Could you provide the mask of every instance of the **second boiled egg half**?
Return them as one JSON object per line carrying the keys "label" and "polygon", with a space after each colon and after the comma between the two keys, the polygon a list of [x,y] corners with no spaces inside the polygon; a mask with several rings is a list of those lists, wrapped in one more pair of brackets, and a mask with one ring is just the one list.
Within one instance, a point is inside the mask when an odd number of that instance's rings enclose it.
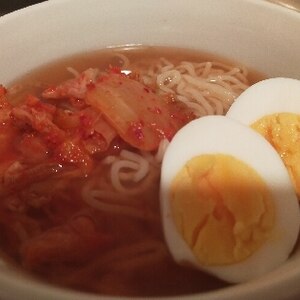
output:
{"label": "second boiled egg half", "polygon": [[300,80],[288,78],[271,78],[259,82],[253,85],[240,95],[228,111],[227,116],[251,127],[263,136],[276,150],[283,160],[293,182],[298,197],[300,197]]}
{"label": "second boiled egg half", "polygon": [[160,199],[164,233],[168,247],[175,261],[183,265],[189,265],[212,274],[226,281],[236,283],[252,279],[274,269],[288,258],[294,246],[298,236],[300,221],[298,202],[290,177],[279,155],[267,141],[252,129],[226,117],[220,116],[209,116],[192,121],[181,129],[174,137],[167,149],[162,163]]}

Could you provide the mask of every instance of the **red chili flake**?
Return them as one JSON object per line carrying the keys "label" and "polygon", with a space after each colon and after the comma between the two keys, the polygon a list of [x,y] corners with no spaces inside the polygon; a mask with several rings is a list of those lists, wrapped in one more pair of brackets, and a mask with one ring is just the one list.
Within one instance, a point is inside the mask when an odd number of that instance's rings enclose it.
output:
{"label": "red chili flake", "polygon": [[169,141],[169,135],[171,134],[167,134],[164,130],[162,130],[159,128],[155,128],[155,130],[158,134],[159,138],[162,139],[167,138]]}
{"label": "red chili flake", "polygon": [[89,82],[86,86],[88,90],[91,90],[95,89],[96,86],[95,83],[91,82]]}
{"label": "red chili flake", "polygon": [[27,94],[26,101],[26,105],[30,106],[34,106],[40,102],[39,98],[31,94],[29,94],[28,96]]}
{"label": "red chili flake", "polygon": [[44,136],[44,139],[50,148],[51,144],[52,146],[60,144],[64,138],[63,136],[57,133],[51,132],[50,133]]}
{"label": "red chili flake", "polygon": [[144,135],[142,129],[140,128],[136,128],[133,130],[135,135],[138,140],[140,140],[144,139]]}
{"label": "red chili flake", "polygon": [[71,104],[74,108],[81,109],[85,108],[87,106],[85,101],[86,100],[73,97],[69,97],[69,100]]}
{"label": "red chili flake", "polygon": [[80,121],[83,127],[87,127],[91,126],[92,122],[91,117],[90,119],[87,115],[81,114],[80,117]]}
{"label": "red chili flake", "polygon": [[97,83],[101,83],[106,81],[110,78],[108,77],[110,76],[104,75],[102,76],[97,79]]}
{"label": "red chili flake", "polygon": [[158,107],[148,107],[147,110],[155,114],[159,114],[158,115],[162,113],[161,109]]}
{"label": "red chili flake", "polygon": [[175,134],[174,130],[170,130],[165,132],[165,137],[170,141],[173,137]]}
{"label": "red chili flake", "polygon": [[144,126],[143,122],[142,121],[140,122],[136,122],[131,124],[129,128],[129,130],[136,138],[136,139],[140,140],[144,139],[144,135],[142,127]]}
{"label": "red chili flake", "polygon": [[119,75],[123,74],[121,72],[121,68],[116,66],[111,66],[110,64],[108,71],[109,73],[114,74],[121,74]]}
{"label": "red chili flake", "polygon": [[56,106],[55,106],[51,104],[42,102],[39,98],[31,94],[30,94],[26,96],[26,100],[25,105],[27,105],[27,106],[35,109],[36,111],[45,113],[54,114],[56,110]]}
{"label": "red chili flake", "polygon": [[46,88],[43,92],[43,94],[52,94],[56,93],[57,89],[56,87],[50,87]]}
{"label": "red chili flake", "polygon": [[88,159],[89,161],[89,156],[85,153],[80,145],[72,141],[68,140],[67,140],[57,148],[55,153],[61,162],[77,163],[81,163],[85,164]]}
{"label": "red chili flake", "polygon": [[148,93],[150,93],[150,90],[148,88],[144,87],[144,91]]}
{"label": "red chili flake", "polygon": [[136,81],[140,81],[140,74],[137,73],[133,71],[130,71],[132,72],[128,74],[127,77],[128,78]]}

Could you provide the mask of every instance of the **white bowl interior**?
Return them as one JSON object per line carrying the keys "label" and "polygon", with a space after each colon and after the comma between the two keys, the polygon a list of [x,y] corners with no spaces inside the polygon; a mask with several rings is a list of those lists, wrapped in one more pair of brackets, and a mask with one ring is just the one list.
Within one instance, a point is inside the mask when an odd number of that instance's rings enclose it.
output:
{"label": "white bowl interior", "polygon": [[[300,33],[300,14],[261,0],[212,0],[208,1],[190,0],[182,1],[178,0],[149,0],[145,1],[135,0],[128,1],[118,0],[53,0],[18,11],[0,18],[0,71],[0,82],[6,84],[35,68],[59,58],[73,54],[117,45],[158,45],[197,49],[231,59],[264,73],[268,76],[280,76],[300,78]],[[219,299],[279,299],[300,293],[298,285],[300,278],[300,251],[298,248],[292,258],[281,268],[255,281],[210,293],[185,297],[189,299],[204,299],[208,300]],[[82,294],[63,290],[35,282],[3,263],[0,266],[0,298],[7,299],[82,299]],[[97,299],[99,298],[85,295],[85,299]]]}
{"label": "white bowl interior", "polygon": [[221,2],[216,0],[204,1],[189,0],[184,2],[168,0],[141,1],[135,0],[125,3],[121,0],[89,0],[85,5],[79,0],[73,0],[71,5],[69,0],[53,0],[14,13],[1,18],[0,23],[1,51],[1,66],[0,82],[6,83],[32,68],[66,55],[115,45],[136,44],[178,46],[185,48],[199,49],[236,60],[266,73],[270,76],[287,76],[300,78],[298,64],[300,53],[294,49],[299,48],[299,14],[267,2],[254,0],[225,0]]}

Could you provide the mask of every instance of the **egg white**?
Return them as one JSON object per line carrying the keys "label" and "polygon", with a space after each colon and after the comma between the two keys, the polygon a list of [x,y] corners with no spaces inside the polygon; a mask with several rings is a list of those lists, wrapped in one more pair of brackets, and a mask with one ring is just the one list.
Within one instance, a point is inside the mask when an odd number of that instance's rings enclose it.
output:
{"label": "egg white", "polygon": [[274,78],[263,80],[251,86],[240,95],[231,106],[226,115],[227,116],[243,123],[249,125],[265,116],[277,113],[293,113],[300,114],[300,80],[295,79],[278,77],[279,78]]}
{"label": "egg white", "polygon": [[[249,280],[261,275],[275,268],[287,259],[293,248],[298,236],[300,221],[298,201],[287,171],[279,156],[266,140],[253,130],[235,121],[223,116],[209,116],[192,121],[180,130],[174,137],[167,149],[162,163],[160,199],[162,218],[165,238],[170,251],[175,261],[181,264],[190,265],[210,273],[226,281],[235,283]],[[275,206],[276,222],[271,238],[257,251],[251,256],[242,262],[229,265],[215,266],[203,266],[198,263],[193,253],[177,230],[171,215],[169,193],[171,184],[175,176],[188,160],[202,154],[226,154],[231,155],[251,166],[263,179],[272,194]]]}

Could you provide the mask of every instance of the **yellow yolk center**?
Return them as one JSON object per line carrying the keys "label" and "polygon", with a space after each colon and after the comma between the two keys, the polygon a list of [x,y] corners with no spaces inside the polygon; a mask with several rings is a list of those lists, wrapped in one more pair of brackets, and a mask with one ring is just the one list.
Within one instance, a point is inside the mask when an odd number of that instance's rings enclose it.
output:
{"label": "yellow yolk center", "polygon": [[295,114],[289,113],[282,113],[278,114],[275,114],[263,117],[250,126],[257,131],[269,141],[277,151],[283,160],[284,163],[289,172],[291,178],[293,182],[298,197],[300,197],[300,127],[300,116]]}
{"label": "yellow yolk center", "polygon": [[274,224],[275,214],[274,204],[269,191],[261,177],[251,168],[240,160],[228,155],[216,154],[218,155],[202,155],[191,159],[178,173],[171,185],[170,204],[172,215],[178,230],[200,263],[204,265],[221,265],[230,264],[242,261],[254,253],[269,237]]}

